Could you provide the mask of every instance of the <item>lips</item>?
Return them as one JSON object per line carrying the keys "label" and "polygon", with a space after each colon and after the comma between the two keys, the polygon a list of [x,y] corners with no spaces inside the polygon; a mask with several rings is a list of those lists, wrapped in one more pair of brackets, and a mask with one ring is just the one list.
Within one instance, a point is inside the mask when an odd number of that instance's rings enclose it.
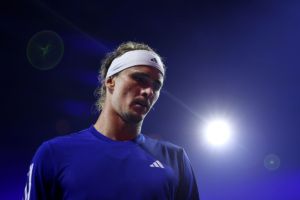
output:
{"label": "lips", "polygon": [[148,101],[140,99],[138,99],[133,102],[135,105],[143,106],[142,107],[146,108],[146,110],[148,110],[150,106],[150,103]]}

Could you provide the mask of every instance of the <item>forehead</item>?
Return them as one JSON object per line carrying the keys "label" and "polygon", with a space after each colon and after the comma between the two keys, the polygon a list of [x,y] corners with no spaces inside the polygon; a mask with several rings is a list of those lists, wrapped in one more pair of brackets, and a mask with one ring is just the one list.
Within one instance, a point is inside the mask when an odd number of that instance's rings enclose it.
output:
{"label": "forehead", "polygon": [[122,74],[128,74],[126,75],[137,74],[143,74],[154,80],[158,80],[162,83],[164,78],[161,72],[157,69],[153,67],[144,65],[137,65],[139,66],[135,66],[125,69],[123,72],[122,70]]}

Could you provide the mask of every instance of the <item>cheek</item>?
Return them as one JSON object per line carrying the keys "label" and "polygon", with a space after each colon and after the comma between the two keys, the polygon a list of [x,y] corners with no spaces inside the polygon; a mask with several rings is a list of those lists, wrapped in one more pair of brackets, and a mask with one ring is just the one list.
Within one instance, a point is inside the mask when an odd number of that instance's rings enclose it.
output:
{"label": "cheek", "polygon": [[153,104],[157,101],[160,95],[160,92],[157,92],[153,97]]}
{"label": "cheek", "polygon": [[125,86],[121,88],[119,88],[119,98],[123,100],[120,101],[124,100],[123,101],[125,100],[126,102],[126,99],[131,100],[128,98],[131,98],[135,96],[138,92],[132,85],[129,85]]}
{"label": "cheek", "polygon": [[112,97],[112,101],[114,105],[118,107],[121,106],[124,101],[124,99],[126,96],[126,88],[121,86],[122,85],[116,85],[113,91]]}

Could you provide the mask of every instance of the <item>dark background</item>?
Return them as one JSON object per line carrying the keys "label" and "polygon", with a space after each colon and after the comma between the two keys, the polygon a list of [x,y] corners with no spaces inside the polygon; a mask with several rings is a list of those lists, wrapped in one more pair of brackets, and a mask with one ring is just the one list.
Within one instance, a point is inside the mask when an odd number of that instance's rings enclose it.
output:
{"label": "dark background", "polygon": [[[98,84],[97,78],[100,62],[104,55],[122,42],[130,40],[147,43],[162,55],[168,68],[166,81],[159,100],[145,121],[143,128],[145,134],[173,142],[185,148],[194,167],[202,200],[295,200],[300,199],[300,137],[299,133],[300,117],[299,69],[300,31],[300,1],[271,1],[262,0],[238,1],[204,0],[195,2],[183,1],[78,1],[41,0],[34,1],[3,3],[1,7],[1,163],[0,199],[21,199],[31,158],[38,147],[45,140],[89,127],[97,117],[93,107],[95,100],[93,93]],[[61,38],[64,45],[63,57],[55,68],[47,70],[39,70],[31,65],[26,54],[29,42],[33,35],[44,30],[55,31]],[[212,148],[203,141],[201,130],[208,118],[222,116],[230,120],[234,129],[234,141],[228,147]],[[280,167],[275,170],[268,170],[264,165],[264,159],[271,154],[275,154],[280,160]]]}

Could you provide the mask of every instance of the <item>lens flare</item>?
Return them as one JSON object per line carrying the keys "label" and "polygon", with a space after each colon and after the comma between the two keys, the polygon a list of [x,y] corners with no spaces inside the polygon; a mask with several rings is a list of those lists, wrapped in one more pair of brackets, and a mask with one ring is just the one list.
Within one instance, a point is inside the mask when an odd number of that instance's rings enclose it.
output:
{"label": "lens flare", "polygon": [[47,70],[52,69],[57,66],[60,61],[61,61],[64,51],[64,45],[63,41],[59,35],[55,32],[53,31],[43,31],[36,33],[29,41],[27,47],[27,57],[32,66],[40,70]]}
{"label": "lens flare", "polygon": [[225,144],[229,141],[232,134],[232,130],[231,127],[228,122],[222,119],[214,119],[216,120],[209,121],[206,126],[204,132],[206,140],[211,144],[215,146],[220,146]]}
{"label": "lens flare", "polygon": [[277,170],[280,166],[280,160],[279,156],[278,156],[275,154],[270,154],[266,156],[265,155],[264,164],[265,168],[272,171],[275,170]]}

